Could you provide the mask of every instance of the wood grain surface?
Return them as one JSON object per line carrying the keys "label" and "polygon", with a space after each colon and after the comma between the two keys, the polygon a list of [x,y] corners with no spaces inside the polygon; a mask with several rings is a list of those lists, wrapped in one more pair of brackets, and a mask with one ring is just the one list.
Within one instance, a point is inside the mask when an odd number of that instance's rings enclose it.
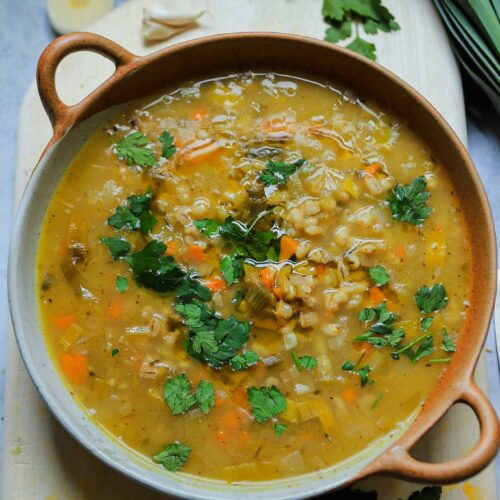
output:
{"label": "wood grain surface", "polygon": [[[3,496],[4,500],[75,499],[104,500],[153,499],[166,498],[137,484],[106,467],[77,444],[59,425],[50,414],[32,384],[22,362],[11,329],[8,354],[3,479]],[[136,54],[146,54],[169,44],[209,34],[239,31],[270,31],[287,32],[321,38],[325,27],[320,14],[322,0],[156,0],[174,13],[206,10],[199,27],[181,34],[169,41],[151,45],[144,44],[140,31],[142,8],[154,0],[130,0],[95,24],[89,31],[109,37]],[[438,17],[429,0],[384,0],[402,27],[401,31],[376,37],[378,62],[393,71],[423,94],[442,114],[464,142],[466,137],[463,99],[459,72]],[[472,411],[462,405],[456,405],[415,448],[415,457],[434,462],[458,456],[473,445],[478,435],[478,427]],[[17,153],[16,201],[20,198],[28,177],[51,134],[50,126],[33,84],[26,95],[20,114]],[[112,73],[113,65],[95,54],[80,53],[70,56],[62,63],[57,75],[57,85],[62,98],[67,104],[76,103]],[[466,483],[445,488],[443,499],[493,500],[497,498],[494,468],[490,467]],[[379,500],[394,500],[407,497],[417,486],[389,478],[369,478],[358,487],[379,490]],[[485,364],[481,357],[476,374],[477,384],[487,392]]]}

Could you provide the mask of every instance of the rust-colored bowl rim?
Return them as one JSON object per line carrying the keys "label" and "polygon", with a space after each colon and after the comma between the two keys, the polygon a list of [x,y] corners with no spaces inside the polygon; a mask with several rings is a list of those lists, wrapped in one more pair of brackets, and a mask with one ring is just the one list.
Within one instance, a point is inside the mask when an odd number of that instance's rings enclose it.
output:
{"label": "rust-colored bowl rim", "polygon": [[[479,472],[492,460],[498,450],[499,436],[498,419],[490,403],[473,381],[473,371],[485,340],[494,305],[496,285],[496,253],[494,227],[487,198],[476,170],[464,147],[441,115],[416,91],[385,68],[345,49],[314,39],[293,35],[261,32],[225,34],[196,39],[172,46],[143,57],[134,55],[110,40],[90,33],[74,33],[58,38],[45,49],[38,64],[37,81],[41,99],[53,126],[54,134],[39,161],[37,170],[28,185],[20,206],[11,247],[9,266],[9,299],[12,319],[22,356],[35,384],[53,413],[72,435],[99,458],[120,471],[152,487],[168,493],[194,498],[231,498],[186,490],[177,490],[175,479],[152,481],[126,469],[83,438],[66,417],[65,408],[59,408],[49,394],[48,385],[54,372],[44,380],[28,341],[23,322],[23,297],[17,290],[21,278],[20,269],[23,265],[22,248],[26,235],[27,218],[33,203],[34,184],[39,183],[47,160],[76,127],[87,119],[112,106],[136,98],[134,84],[137,75],[167,60],[175,60],[205,51],[235,50],[250,47],[264,46],[269,49],[302,50],[314,57],[337,60],[345,64],[352,80],[355,71],[365,72],[392,89],[394,99],[400,104],[399,115],[404,114],[403,102],[423,115],[422,122],[440,134],[449,154],[453,156],[465,176],[468,190],[461,199],[465,208],[473,203],[482,228],[476,228],[466,209],[467,226],[480,240],[480,246],[474,239],[471,244],[481,279],[477,279],[473,288],[471,316],[452,362],[428,398],[421,412],[401,436],[360,470],[336,483],[315,488],[309,485],[303,490],[292,489],[275,498],[302,498],[340,487],[374,474],[385,474],[417,482],[436,483],[458,482]],[[458,401],[471,406],[479,421],[481,432],[477,443],[465,456],[439,464],[427,463],[412,458],[409,453],[414,444]],[[70,53],[87,50],[101,54],[114,62],[116,66],[114,74],[80,103],[69,107],[59,99],[55,85],[55,74],[58,64]],[[255,69],[250,62],[247,67],[244,59],[241,64],[248,69]],[[295,63],[288,61],[291,74]],[[456,180],[458,192],[464,188]],[[258,496],[263,493],[249,493],[248,496]],[[182,80],[189,80],[189,71]],[[124,87],[130,94],[123,95]],[[264,49],[262,59],[266,57]]]}

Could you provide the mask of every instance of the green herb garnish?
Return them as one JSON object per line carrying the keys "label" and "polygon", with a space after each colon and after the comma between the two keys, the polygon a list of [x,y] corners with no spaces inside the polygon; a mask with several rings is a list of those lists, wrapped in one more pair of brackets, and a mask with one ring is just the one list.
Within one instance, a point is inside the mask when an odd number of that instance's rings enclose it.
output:
{"label": "green herb garnish", "polygon": [[184,413],[193,407],[197,401],[192,391],[191,383],[185,374],[180,374],[173,378],[168,379],[164,386],[164,398],[165,402],[170,408],[173,415],[178,415]]}
{"label": "green herb garnish", "polygon": [[259,355],[253,351],[246,351],[240,355],[236,355],[230,360],[230,364],[233,369],[237,371],[241,371],[249,368],[254,365],[261,360]]}
{"label": "green herb garnish", "polygon": [[210,409],[215,405],[215,396],[214,387],[212,383],[201,380],[199,383],[195,392],[195,398],[198,405],[202,411],[206,414],[208,414]]}
{"label": "green herb garnish", "polygon": [[183,443],[178,442],[169,444],[159,453],[152,458],[154,462],[162,465],[166,469],[171,472],[175,472],[181,468],[186,463],[190,453],[191,453],[191,448]]}
{"label": "green herb garnish", "polygon": [[153,192],[149,190],[143,195],[132,195],[127,198],[127,206],[121,206],[117,207],[114,214],[107,219],[107,224],[117,229],[135,230],[139,230],[144,233],[151,232],[157,221],[150,209],[151,200],[153,196]]}
{"label": "green herb garnish", "polygon": [[361,387],[365,386],[369,382],[373,383],[373,381],[369,381],[369,374],[371,370],[370,365],[365,365],[360,368],[357,368],[364,356],[364,354],[362,354],[358,361],[354,362],[349,360],[344,361],[341,367],[343,371],[348,371],[356,374],[360,377]]}
{"label": "green herb garnish", "polygon": [[[432,334],[427,333],[414,340],[408,344],[402,347],[397,351],[391,353],[391,357],[397,361],[402,353],[403,354],[410,358],[410,359],[414,364],[424,357],[430,355],[435,351],[434,347]],[[422,342],[415,353],[413,350],[414,346],[420,343]]]}
{"label": "green herb garnish", "polygon": [[426,331],[429,330],[429,329],[433,322],[434,317],[426,317],[421,319],[421,326],[422,330]]}
{"label": "green herb garnish", "polygon": [[99,239],[103,244],[107,245],[110,252],[114,261],[128,255],[131,249],[131,244],[127,241],[123,239],[115,237],[104,237]]}
{"label": "green herb garnish", "polygon": [[117,275],[116,280],[116,288],[119,293],[124,293],[128,288],[128,282],[127,278],[119,275]]}
{"label": "green herb garnish", "polygon": [[295,352],[296,351],[292,351],[291,353],[293,360],[299,371],[303,369],[305,369],[310,372],[313,368],[317,366],[317,360],[313,357],[309,355],[298,357]]}
{"label": "green herb garnish", "polygon": [[168,159],[174,155],[177,149],[174,143],[174,137],[166,130],[161,133],[159,140],[162,144],[162,157]]}
{"label": "green herb garnish", "polygon": [[368,268],[368,273],[373,282],[377,285],[380,286],[386,285],[390,280],[389,274],[386,269],[383,265],[378,265],[374,267],[369,269]]}
{"label": "green herb garnish", "polygon": [[430,287],[422,286],[415,295],[415,301],[421,312],[426,314],[438,311],[444,308],[448,303],[448,298],[443,284],[437,284]]}
{"label": "green herb garnish", "polygon": [[251,411],[257,422],[262,423],[285,411],[287,407],[286,400],[284,396],[277,387],[273,385],[270,387],[251,387],[247,388],[248,399],[251,406]]}
{"label": "green herb garnish", "polygon": [[455,344],[452,339],[448,334],[446,328],[442,328],[443,338],[441,346],[441,349],[446,352],[456,352],[456,348]]}
{"label": "green herb garnish", "polygon": [[403,328],[394,329],[394,323],[399,319],[396,315],[387,309],[387,305],[385,301],[373,308],[364,308],[359,315],[359,320],[366,323],[376,321],[370,326],[368,331],[354,338],[356,342],[368,342],[377,347],[384,347],[388,346],[395,347],[401,342],[405,335]]}
{"label": "green herb garnish", "polygon": [[274,427],[274,429],[275,433],[278,437],[282,435],[288,427],[287,425],[280,423],[276,423]]}
{"label": "green herb garnish", "polygon": [[144,167],[158,166],[158,162],[155,157],[154,152],[150,149],[146,147],[150,142],[146,137],[139,132],[134,132],[121,140],[116,146],[117,153],[119,158],[122,158],[127,160],[128,165],[137,165]]}
{"label": "green herb garnish", "polygon": [[418,226],[423,226],[424,220],[429,217],[431,210],[426,204],[430,194],[426,189],[426,182],[423,176],[415,178],[409,185],[403,185],[397,184],[392,191],[392,195],[387,198],[394,219],[400,221],[409,223]]}
{"label": "green herb garnish", "polygon": [[112,357],[116,356],[120,352],[118,348],[113,348],[111,351],[111,353]]}
{"label": "green herb garnish", "polygon": [[280,162],[276,162],[269,160],[266,166],[266,169],[259,173],[259,178],[266,186],[275,185],[281,185],[285,183],[287,179],[306,163],[306,159],[299,159],[292,163]]}

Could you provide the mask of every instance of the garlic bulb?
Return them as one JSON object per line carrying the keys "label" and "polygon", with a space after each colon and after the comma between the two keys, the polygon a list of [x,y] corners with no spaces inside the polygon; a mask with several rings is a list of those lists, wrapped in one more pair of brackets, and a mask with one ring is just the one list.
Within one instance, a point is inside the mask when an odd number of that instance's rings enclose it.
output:
{"label": "garlic bulb", "polygon": [[63,34],[75,31],[80,31],[88,26],[108,12],[113,8],[114,0],[47,0],[47,13],[52,26],[57,33]]}
{"label": "garlic bulb", "polygon": [[198,20],[206,11],[202,11],[197,13],[180,13],[172,14],[159,7],[145,7],[143,13],[142,32],[143,36],[146,41],[157,41],[166,40],[180,33],[197,26]]}

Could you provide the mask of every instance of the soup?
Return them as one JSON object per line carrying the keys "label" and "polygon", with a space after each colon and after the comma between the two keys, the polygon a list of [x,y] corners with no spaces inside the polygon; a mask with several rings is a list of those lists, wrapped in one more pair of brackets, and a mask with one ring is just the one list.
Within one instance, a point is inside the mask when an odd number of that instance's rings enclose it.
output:
{"label": "soup", "polygon": [[470,281],[469,241],[452,185],[424,143],[398,118],[347,90],[284,75],[244,73],[187,85],[173,92],[131,104],[92,135],[68,169],[48,208],[38,254],[38,292],[43,331],[55,364],[88,414],[121,442],[166,469],[230,481],[258,481],[306,473],[344,462],[407,424],[416,414],[453,355],[466,313]]}

